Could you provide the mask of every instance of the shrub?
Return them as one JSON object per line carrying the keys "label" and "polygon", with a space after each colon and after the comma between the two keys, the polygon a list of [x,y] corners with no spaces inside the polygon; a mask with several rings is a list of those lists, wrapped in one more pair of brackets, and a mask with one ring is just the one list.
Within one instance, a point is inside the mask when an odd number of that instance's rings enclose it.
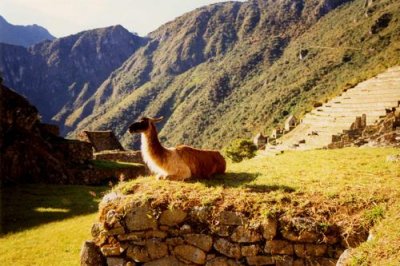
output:
{"label": "shrub", "polygon": [[233,161],[231,162],[239,162],[243,160],[244,159],[248,159],[252,158],[256,155],[257,147],[250,140],[244,139],[236,139],[231,142],[224,150],[225,155]]}

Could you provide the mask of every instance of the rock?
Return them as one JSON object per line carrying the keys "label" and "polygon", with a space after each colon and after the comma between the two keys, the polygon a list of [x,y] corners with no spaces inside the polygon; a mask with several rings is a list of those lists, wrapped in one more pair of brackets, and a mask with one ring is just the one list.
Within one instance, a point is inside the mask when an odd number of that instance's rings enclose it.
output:
{"label": "rock", "polygon": [[113,257],[108,257],[106,261],[107,261],[107,266],[125,266],[126,262],[123,258]]}
{"label": "rock", "polygon": [[282,230],[282,236],[287,239],[294,242],[300,242],[313,243],[317,241],[319,237],[319,236],[317,233],[308,231],[304,231],[298,232],[288,231],[284,230],[283,232]]}
{"label": "rock", "polygon": [[135,246],[130,246],[128,247],[126,255],[127,257],[132,259],[137,262],[147,262],[151,260],[149,256],[147,248],[144,246],[139,246],[133,245]]}
{"label": "rock", "polygon": [[242,226],[238,226],[234,231],[231,236],[232,241],[242,243],[250,243],[257,242],[261,240],[261,234],[259,234],[256,230]]}
{"label": "rock", "polygon": [[293,261],[293,265],[291,266],[306,266],[306,264],[304,260],[305,259],[296,259]]}
{"label": "rock", "polygon": [[128,234],[124,234],[118,235],[118,239],[121,241],[126,241],[131,240],[136,241],[144,239],[148,239],[155,238],[164,239],[167,237],[167,233],[162,231],[156,230],[152,230],[148,231],[134,232]]}
{"label": "rock", "polygon": [[257,255],[260,250],[260,247],[257,245],[250,245],[248,246],[241,246],[241,255],[246,257],[255,256]]}
{"label": "rock", "polygon": [[174,248],[174,254],[176,257],[184,259],[185,261],[189,261],[198,264],[204,264],[206,261],[206,255],[204,251],[196,247],[189,245],[179,245]]}
{"label": "rock", "polygon": [[177,225],[184,221],[187,215],[187,213],[182,210],[178,209],[169,209],[167,210],[162,212],[162,213],[159,220],[160,224],[164,225],[173,226]]}
{"label": "rock", "polygon": [[121,235],[125,234],[125,229],[121,226],[119,227],[118,227],[108,230],[107,230],[100,232],[106,236],[115,235]]}
{"label": "rock", "polygon": [[214,248],[219,252],[224,255],[228,257],[239,259],[241,256],[241,252],[240,245],[238,244],[232,243],[226,240],[227,239],[219,238],[214,244]]}
{"label": "rock", "polygon": [[161,258],[167,255],[168,255],[168,248],[166,243],[160,241],[155,239],[151,239],[146,241],[146,246],[149,255],[152,260]]}
{"label": "rock", "polygon": [[251,257],[247,257],[246,260],[248,265],[275,265],[275,261],[272,256],[253,256]]}
{"label": "rock", "polygon": [[275,260],[276,266],[286,266],[290,265],[292,266],[294,262],[294,258],[291,256],[273,256],[274,260]]}
{"label": "rock", "polygon": [[312,265],[329,266],[337,266],[336,261],[335,259],[327,258],[311,258],[306,260],[306,265]]}
{"label": "rock", "polygon": [[211,212],[210,207],[200,206],[202,207],[196,206],[191,210],[190,214],[191,218],[196,220],[202,223],[207,223],[209,220],[210,214]]}
{"label": "rock", "polygon": [[185,241],[190,244],[199,248],[207,252],[211,249],[213,241],[212,237],[204,234],[188,234],[184,236]]}
{"label": "rock", "polygon": [[174,247],[179,245],[183,245],[184,244],[184,240],[180,237],[173,237],[175,238],[170,238],[166,239],[166,244],[169,246]]}
{"label": "rock", "polygon": [[327,245],[323,244],[295,244],[294,247],[295,253],[298,257],[302,258],[311,257],[320,257],[324,255],[326,253],[327,249]]}
{"label": "rock", "polygon": [[91,234],[93,238],[97,238],[100,234],[100,233],[102,230],[103,229],[101,223],[94,223],[91,229]]}
{"label": "rock", "polygon": [[212,232],[213,233],[221,237],[228,237],[230,235],[231,227],[232,226],[222,225],[217,225],[219,226],[214,226],[211,228]]}
{"label": "rock", "polygon": [[400,162],[400,154],[395,154],[397,155],[388,155],[386,159],[387,162]]}
{"label": "rock", "polygon": [[152,216],[152,212],[151,208],[145,205],[146,206],[131,207],[125,217],[125,223],[129,231],[138,231],[150,229],[157,229],[157,222],[153,215]]}
{"label": "rock", "polygon": [[338,260],[336,264],[336,266],[346,266],[348,265],[350,261],[352,256],[351,255],[352,249],[346,249],[341,255]]}
{"label": "rock", "polygon": [[293,245],[290,242],[282,240],[269,240],[271,241],[267,241],[265,247],[264,251],[269,254],[278,255],[293,255],[294,251]]}
{"label": "rock", "polygon": [[101,247],[101,253],[105,256],[116,256],[120,255],[123,251],[123,250],[119,244],[115,244],[117,245],[105,245]]}
{"label": "rock", "polygon": [[230,211],[224,211],[220,213],[219,221],[221,225],[242,225],[247,219],[244,217],[239,213],[234,212]]}
{"label": "rock", "polygon": [[144,246],[136,245],[132,245],[128,247],[128,248],[126,256],[130,258],[137,262],[147,262],[149,261],[158,259],[168,255],[168,249],[167,245],[163,242],[161,242],[158,240],[152,239],[154,240],[148,240],[146,241]]}
{"label": "rock", "polygon": [[181,262],[173,256],[169,256],[160,259],[149,262],[142,264],[145,266],[184,266],[188,264],[186,264]]}
{"label": "rock", "polygon": [[242,265],[242,264],[231,259],[229,259],[225,257],[217,257],[211,260],[207,261],[206,266],[238,266]]}
{"label": "rock", "polygon": [[274,219],[266,219],[261,225],[263,236],[266,240],[271,240],[276,236],[278,225],[277,221]]}
{"label": "rock", "polygon": [[103,257],[100,251],[99,247],[97,247],[93,241],[85,241],[81,249],[80,257],[81,265],[82,266],[93,266],[104,265],[105,262]]}

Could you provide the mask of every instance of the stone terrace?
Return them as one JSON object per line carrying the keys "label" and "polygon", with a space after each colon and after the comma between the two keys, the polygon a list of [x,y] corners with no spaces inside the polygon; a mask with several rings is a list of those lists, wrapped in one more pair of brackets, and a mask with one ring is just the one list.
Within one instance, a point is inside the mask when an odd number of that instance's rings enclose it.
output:
{"label": "stone terrace", "polygon": [[366,114],[367,120],[367,125],[375,123],[378,119],[386,114],[386,109],[391,109],[399,106],[400,98],[400,67],[393,67],[373,78],[360,83],[355,87],[347,90],[322,106],[305,115],[301,123],[292,131],[282,137],[279,144],[275,146],[268,145],[266,151],[271,153],[292,149],[305,150],[321,148],[325,147],[332,142],[332,136],[341,133],[345,130],[348,130],[357,117]]}

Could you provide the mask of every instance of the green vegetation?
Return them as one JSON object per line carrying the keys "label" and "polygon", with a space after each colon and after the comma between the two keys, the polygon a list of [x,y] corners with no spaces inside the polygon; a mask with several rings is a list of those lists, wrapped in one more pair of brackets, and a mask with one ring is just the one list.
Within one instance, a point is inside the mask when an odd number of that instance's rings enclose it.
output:
{"label": "green vegetation", "polygon": [[[114,189],[144,201],[152,201],[153,205],[166,204],[171,208],[177,207],[190,208],[193,204],[210,206],[216,209],[235,208],[240,211],[245,211],[254,216],[305,216],[315,219],[323,231],[340,221],[344,232],[348,230],[368,230],[372,228],[374,239],[363,244],[354,251],[354,265],[399,265],[400,255],[398,248],[400,244],[399,212],[400,206],[400,190],[398,183],[400,176],[400,165],[396,163],[386,162],[386,156],[399,153],[397,149],[388,148],[370,149],[347,148],[339,150],[325,150],[301,152],[288,152],[275,157],[260,157],[238,163],[228,165],[228,172],[211,180],[188,183],[156,180],[153,176],[121,183]],[[20,187],[2,189],[2,234],[0,238],[0,259],[3,265],[76,265],[79,259],[79,251],[83,241],[90,238],[90,228],[96,217],[97,205],[107,187],[35,185]]]}
{"label": "green vegetation", "polygon": [[[126,133],[127,126],[140,115],[164,115],[166,121],[161,126],[160,134],[166,145],[188,144],[200,147],[223,147],[235,138],[249,138],[261,131],[268,133],[271,128],[283,122],[290,113],[300,118],[318,102],[322,103],[361,81],[370,78],[391,66],[400,65],[400,2],[395,0],[374,1],[366,17],[365,0],[311,1],[269,1],[226,3],[202,8],[189,13],[161,27],[150,35],[156,40],[139,50],[106,84],[113,84],[113,96],[78,126],[77,133],[86,127],[101,128],[113,128],[124,144],[132,147],[139,139]],[[374,34],[370,33],[371,27],[384,13],[392,13],[392,18],[387,27]],[[324,3],[332,8],[331,3],[345,3],[325,14]],[[308,51],[302,59],[298,58],[300,51]]]}
{"label": "green vegetation", "polygon": [[231,142],[228,146],[224,148],[224,154],[235,163],[240,162],[245,159],[249,159],[255,157],[257,149],[257,148],[253,143],[252,141],[244,139],[236,139]]}
{"label": "green vegetation", "polygon": [[80,248],[84,240],[90,239],[90,229],[97,216],[98,203],[107,187],[69,186],[42,185],[28,185],[21,187],[1,188],[1,214],[0,257],[1,265],[78,265]]}
{"label": "green vegetation", "polygon": [[151,201],[153,206],[159,204],[163,206],[186,208],[199,205],[210,206],[215,210],[229,209],[249,213],[250,217],[269,216],[278,216],[290,219],[294,217],[307,217],[318,222],[321,230],[326,230],[332,225],[340,224],[342,236],[347,237],[353,233],[366,233],[371,229],[376,232],[376,237],[372,242],[364,243],[356,252],[357,265],[379,265],[381,259],[388,262],[382,265],[397,265],[400,261],[400,254],[398,248],[400,240],[400,233],[398,212],[400,204],[400,188],[398,184],[400,176],[400,164],[385,161],[389,154],[397,154],[399,150],[391,148],[371,149],[347,148],[338,150],[322,150],[299,152],[287,152],[275,157],[260,157],[229,165],[227,173],[214,179],[187,183],[157,180],[153,177],[146,177],[120,184],[114,189],[130,195],[133,199],[145,202]]}

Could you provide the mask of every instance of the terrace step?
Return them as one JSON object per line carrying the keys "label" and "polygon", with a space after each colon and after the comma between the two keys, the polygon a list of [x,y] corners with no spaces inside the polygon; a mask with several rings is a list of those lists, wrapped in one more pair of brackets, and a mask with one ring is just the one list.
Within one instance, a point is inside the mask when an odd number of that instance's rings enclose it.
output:
{"label": "terrace step", "polygon": [[386,116],[386,109],[391,109],[399,106],[400,100],[400,66],[391,68],[375,77],[360,83],[356,86],[342,93],[338,96],[329,101],[322,106],[317,108],[306,114],[299,125],[290,132],[284,135],[276,141],[282,143],[275,146],[267,145],[266,152],[278,153],[284,150],[289,150],[293,149],[300,150],[323,148],[332,142],[332,136],[343,132],[343,130],[348,130],[358,116],[359,117],[366,113],[367,125],[375,123],[381,117]]}

